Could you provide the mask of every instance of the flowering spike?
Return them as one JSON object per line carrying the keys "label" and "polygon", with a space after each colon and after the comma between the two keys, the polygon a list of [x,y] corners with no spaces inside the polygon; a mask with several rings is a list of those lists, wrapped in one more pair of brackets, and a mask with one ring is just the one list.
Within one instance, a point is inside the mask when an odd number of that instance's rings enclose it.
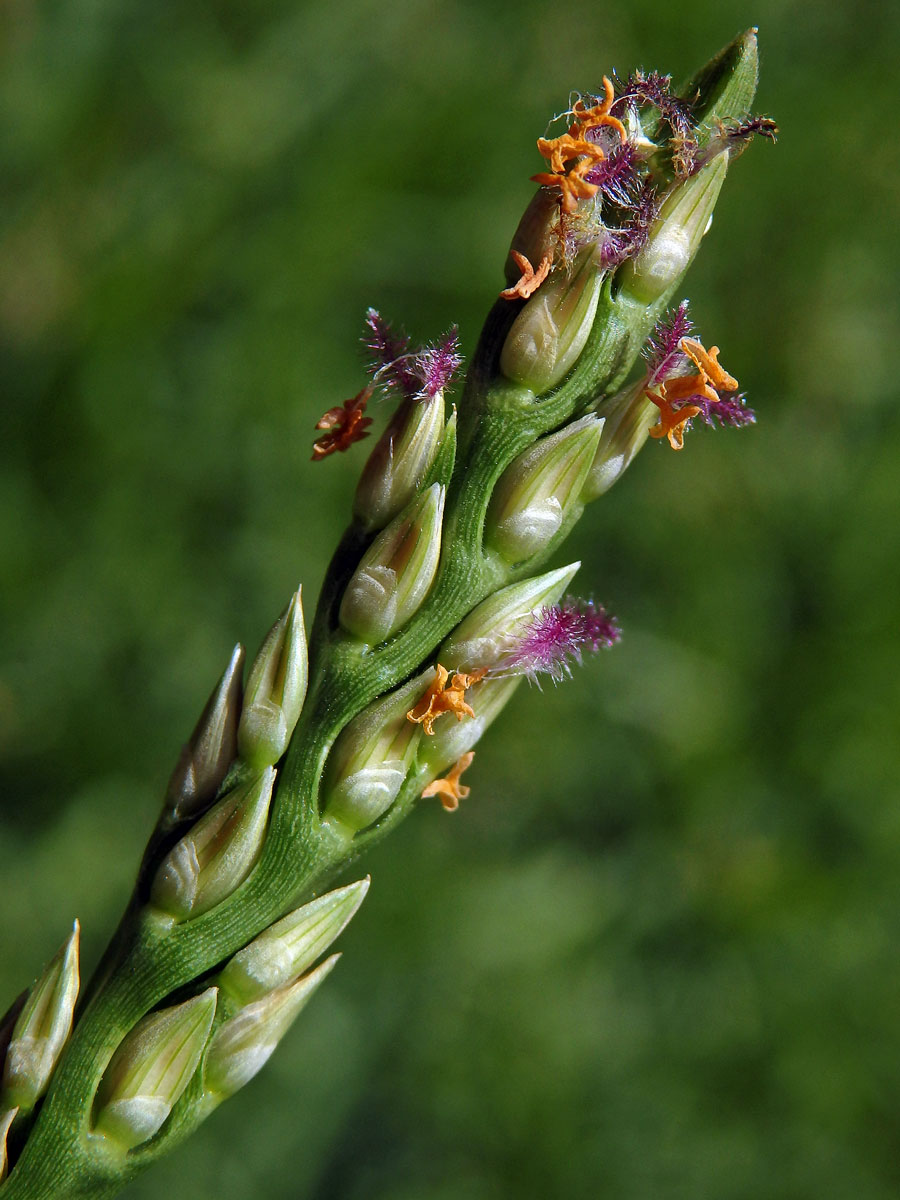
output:
{"label": "flowering spike", "polygon": [[462,774],[471,764],[474,758],[474,751],[468,751],[461,756],[445,777],[436,779],[426,786],[421,794],[422,799],[438,796],[445,811],[452,812],[458,809],[460,800],[465,798],[470,794],[471,788],[460,783],[460,778]]}
{"label": "flowering spike", "polygon": [[259,857],[265,834],[267,817],[276,773],[271,766],[257,776],[226,794],[173,848],[160,865],[151,887],[150,900],[155,906],[180,922],[197,916],[217,905],[233,893],[249,874]]}
{"label": "flowering spike", "polygon": [[241,707],[244,648],[239,644],[234,647],[230,661],[217,686],[211,695],[168,783],[164,811],[163,823],[169,826],[198,815],[211,803],[237,753],[237,733]]}
{"label": "flowering spike", "polygon": [[265,640],[250,671],[238,731],[238,745],[242,759],[258,770],[274,765],[284,753],[300,715],[307,690],[308,665],[307,646],[302,608],[301,589],[298,589]]}
{"label": "flowering spike", "polygon": [[209,1035],[216,1009],[217,989],[213,987],[185,1002],[156,1012],[142,1019],[125,1038],[111,1059],[98,1090],[98,1113],[94,1131],[126,1151],[148,1140],[159,1131],[196,1071]]}
{"label": "flowering spike", "polygon": [[17,1108],[22,1114],[29,1112],[44,1093],[71,1031],[75,1004],[79,989],[79,952],[80,926],[76,919],[72,933],[48,965],[27,996],[12,1031],[3,1067],[0,1109]]}
{"label": "flowering spike", "polygon": [[337,938],[358,910],[368,891],[370,881],[369,877],[322,895],[290,913],[264,931],[231,959],[220,974],[218,983],[223,994],[234,1005],[243,1006],[290,982],[309,969]]}
{"label": "flowering spike", "polygon": [[252,1079],[265,1064],[290,1026],[318,987],[330,973],[340,956],[335,954],[313,971],[291,983],[273,990],[245,1006],[216,1030],[211,1040],[204,1066],[204,1087],[221,1099],[230,1096]]}
{"label": "flowering spike", "polygon": [[372,387],[366,387],[355,396],[342,404],[329,409],[317,422],[314,428],[325,431],[313,443],[312,461],[318,461],[336,452],[345,452],[354,443],[368,436],[367,427],[372,424],[372,419],[363,415],[373,391]]}
{"label": "flowering spike", "polygon": [[345,592],[339,614],[340,623],[352,634],[372,645],[381,643],[398,631],[416,612],[430,589],[437,571],[440,554],[445,488],[436,482],[428,488],[376,538],[364,555]]}
{"label": "flowering spike", "polygon": [[492,675],[524,675],[534,682],[539,674],[546,674],[558,682],[570,675],[572,662],[580,663],[583,649],[597,650],[610,647],[620,640],[621,632],[617,623],[604,608],[592,602],[569,597],[563,603],[544,608],[532,621],[523,633],[518,645],[492,669]]}

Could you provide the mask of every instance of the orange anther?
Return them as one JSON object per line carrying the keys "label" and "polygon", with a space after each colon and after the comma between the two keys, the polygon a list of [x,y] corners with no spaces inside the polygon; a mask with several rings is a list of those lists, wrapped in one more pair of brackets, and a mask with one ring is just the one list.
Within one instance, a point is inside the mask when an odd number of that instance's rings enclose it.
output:
{"label": "orange anther", "polygon": [[371,387],[366,387],[354,397],[328,410],[316,423],[315,428],[327,431],[315,440],[313,446],[312,460],[317,461],[337,451],[346,451],[351,444],[369,436],[366,427],[372,423],[371,419],[363,415],[373,390]]}
{"label": "orange anther", "polygon": [[436,779],[423,790],[421,798],[427,798],[433,796],[439,796],[443,807],[447,811],[454,811],[458,808],[459,800],[467,797],[471,790],[468,786],[460,783],[460,776],[471,764],[474,758],[474,751],[469,751],[461,756],[445,777]]}
{"label": "orange anther", "polygon": [[531,180],[547,186],[557,186],[561,189],[562,208],[565,213],[571,214],[576,211],[578,200],[591,197],[599,190],[597,185],[590,184],[573,171],[568,174],[554,174],[544,173],[533,176]]}
{"label": "orange anther", "polygon": [[582,100],[577,101],[572,110],[575,121],[569,132],[571,136],[577,134],[582,137],[588,130],[604,126],[612,127],[618,132],[621,142],[627,141],[627,133],[621,120],[611,115],[610,111],[615,98],[613,85],[610,79],[604,75],[603,80],[605,100],[587,109]]}
{"label": "orange anther", "polygon": [[593,142],[565,133],[553,139],[538,138],[537,147],[542,156],[548,160],[552,172],[559,173],[564,172],[566,163],[581,156],[586,156],[592,162],[602,161],[605,157],[604,151]]}
{"label": "orange anther", "polygon": [[528,258],[514,249],[511,253],[521,274],[520,279],[512,286],[505,289],[499,293],[500,298],[509,299],[527,299],[536,291],[548,276],[552,263],[552,255],[544,254],[536,270]]}
{"label": "orange anther", "polygon": [[716,392],[710,387],[701,373],[672,377],[663,385],[666,399],[671,403],[687,400],[696,396],[700,396],[712,402],[716,402],[719,398]]}
{"label": "orange anther", "polygon": [[688,421],[703,410],[698,405],[684,402],[699,398],[713,404],[720,401],[719,392],[737,391],[738,383],[718,362],[719,348],[714,346],[708,352],[698,340],[685,337],[680,340],[680,350],[698,367],[698,373],[674,376],[657,385],[660,391],[645,390],[644,395],[660,409],[660,422],[649,430],[650,436],[657,438],[667,437],[672,448],[678,450],[683,448],[684,429]]}
{"label": "orange anther", "polygon": [[686,337],[681,339],[680,346],[682,350],[693,362],[717,391],[736,391],[739,386],[738,381],[729,374],[718,362],[719,348],[714,345],[708,352],[698,340]]}
{"label": "orange anther", "polygon": [[421,724],[426,735],[431,736],[434,732],[433,726],[436,719],[444,713],[454,712],[459,722],[465,716],[474,717],[474,711],[465,699],[467,689],[485,677],[488,668],[483,668],[470,674],[455,673],[448,686],[449,671],[438,663],[435,667],[435,678],[420,700],[407,714],[408,720]]}
{"label": "orange anther", "polygon": [[658,438],[667,437],[671,447],[676,450],[683,449],[684,428],[689,420],[700,413],[700,409],[697,405],[686,404],[675,410],[666,394],[666,385],[662,385],[661,394],[657,395],[648,390],[644,393],[660,410],[660,422],[649,430],[651,437]]}

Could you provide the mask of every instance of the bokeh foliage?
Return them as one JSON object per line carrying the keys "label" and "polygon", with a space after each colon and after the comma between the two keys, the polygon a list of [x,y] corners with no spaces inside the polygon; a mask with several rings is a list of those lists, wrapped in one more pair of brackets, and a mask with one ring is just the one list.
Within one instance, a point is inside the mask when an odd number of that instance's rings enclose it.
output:
{"label": "bokeh foliage", "polygon": [[429,804],[363,864],[375,877],[369,900],[343,941],[345,960],[265,1072],[186,1148],[128,1191],[133,1200],[168,1194],[220,1200],[492,1200],[507,1197],[889,1198],[898,1192],[900,849],[898,394],[888,368],[898,325],[896,223],[900,167],[892,126],[900,10],[884,3],[584,4],[571,0],[291,3],[284,0],[10,1],[3,9],[0,258],[2,410],[0,520],[0,996],[16,994],[80,916],[88,964],[96,958],[122,904],[172,760],[236,639],[255,645],[300,578],[311,600],[344,520],[361,451],[314,467],[307,461],[315,417],[361,387],[359,325],[370,302],[425,340],[457,321],[470,352],[539,161],[533,142],[573,87],[596,88],[602,73],[639,64],[685,75],[750,22],[761,26],[761,108],[781,123],[779,146],[754,145],[732,172],[687,291],[702,335],[718,343],[762,420],[746,433],[695,431],[681,456],[650,444],[620,484],[589,510],[569,545],[584,561],[580,583],[619,614],[626,639],[564,686],[521,694],[477,754],[472,796],[454,819]]}

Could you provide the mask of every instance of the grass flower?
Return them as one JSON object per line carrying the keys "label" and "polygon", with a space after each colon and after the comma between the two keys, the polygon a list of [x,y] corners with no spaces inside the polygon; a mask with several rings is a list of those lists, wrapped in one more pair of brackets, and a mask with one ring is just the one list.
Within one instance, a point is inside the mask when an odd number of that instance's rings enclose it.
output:
{"label": "grass flower", "polygon": [[547,164],[507,253],[498,249],[507,284],[487,321],[456,409],[447,414],[445,394],[462,365],[456,328],[419,347],[370,308],[365,317],[369,378],[358,393],[319,418],[312,459],[331,457],[370,435],[369,403],[377,391],[398,404],[365,467],[345,534],[328,569],[308,638],[297,591],[265,640],[244,684],[244,650],[237,645],[173,772],[122,923],[78,1009],[77,931],[29,994],[0,1024],[0,1200],[96,1200],[107,1197],[193,1132],[221,1101],[257,1074],[337,958],[315,964],[358,909],[369,882],[328,891],[335,876],[432,796],[451,812],[470,791],[461,781],[477,743],[525,679],[561,681],[586,657],[620,641],[619,623],[599,603],[563,596],[580,564],[548,570],[547,562],[591,502],[609,491],[650,436],[680,448],[690,420],[738,426],[754,421],[734,378],[692,332],[685,302],[663,317],[698,250],[732,161],[754,136],[774,137],[769,119],[748,116],[757,74],[756,33],[748,30],[712,59],[680,92],[658,72],[603,77],[598,94],[575,97],[561,132],[537,141]]}

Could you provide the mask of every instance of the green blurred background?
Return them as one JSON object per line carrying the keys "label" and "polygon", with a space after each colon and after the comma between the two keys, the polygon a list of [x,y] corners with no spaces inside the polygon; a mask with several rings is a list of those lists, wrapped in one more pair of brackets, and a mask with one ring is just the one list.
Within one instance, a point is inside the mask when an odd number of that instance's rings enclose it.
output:
{"label": "green blurred background", "polygon": [[421,1200],[896,1197],[900,1182],[900,839],[898,397],[890,366],[897,337],[896,228],[900,179],[895,116],[900,7],[891,3],[585,3],[573,0],[294,3],[287,0],[9,1],[3,6],[0,261],[2,408],[0,519],[0,996],[12,997],[81,917],[87,963],[95,961],[122,905],[175,754],[237,639],[253,648],[300,579],[311,602],[344,519],[362,452],[310,466],[312,422],[362,385],[358,336],[369,303],[425,340],[458,321],[468,353],[498,287],[507,243],[541,165],[533,141],[573,88],[597,88],[602,73],[642,65],[685,76],[746,25],[760,25],[762,78],[757,107],[780,122],[779,145],[755,144],[733,169],[687,292],[702,336],[718,343],[761,417],[746,433],[695,430],[681,456],[652,443],[620,484],[586,514],[566,553],[584,559],[580,586],[614,608],[626,637],[563,687],[522,691],[478,753],[471,798],[452,819],[428,804],[363,864],[375,878],[368,902],[344,939],[342,964],[268,1068],[181,1152],[130,1187],[131,1200],[170,1196],[195,1200]]}

